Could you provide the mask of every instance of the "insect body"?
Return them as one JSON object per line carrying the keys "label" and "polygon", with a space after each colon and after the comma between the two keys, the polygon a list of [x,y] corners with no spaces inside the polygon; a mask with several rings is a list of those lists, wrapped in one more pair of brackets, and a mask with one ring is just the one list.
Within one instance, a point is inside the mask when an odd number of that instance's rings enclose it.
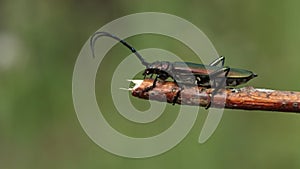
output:
{"label": "insect body", "polygon": [[[257,76],[257,75],[248,70],[240,69],[225,67],[221,67],[209,65],[197,64],[189,62],[160,62],[159,61],[149,64],[144,73],[146,75],[150,75],[155,74],[160,75],[159,78],[164,80],[170,77],[174,79],[177,83],[188,85],[192,85],[196,84],[203,87],[211,87],[210,76],[216,78],[213,80],[217,80],[222,78],[225,76],[221,73],[227,73],[226,80],[226,86],[236,86],[247,82],[253,78]],[[189,80],[191,74],[194,76]],[[224,59],[223,56],[219,58]]]}
{"label": "insect body", "polygon": [[[149,75],[151,79],[153,75],[157,75],[154,80],[153,85],[144,90],[148,91],[154,88],[158,79],[165,80],[171,78],[180,86],[187,86],[196,85],[208,88],[215,87],[213,94],[217,93],[219,89],[223,86],[236,86],[247,82],[258,75],[248,70],[234,68],[224,67],[225,58],[221,56],[208,65],[199,64],[188,62],[178,62],[158,61],[151,63],[146,62],[142,56],[133,47],[123,40],[109,33],[105,32],[95,32],[90,39],[90,46],[92,51],[93,57],[95,57],[94,48],[96,40],[100,37],[105,36],[110,37],[118,41],[124,45],[131,50],[131,52],[135,54],[141,62],[146,68],[143,74],[145,79]],[[175,103],[179,96],[180,90],[179,91],[174,99],[172,103]],[[207,108],[211,105],[209,104]]]}

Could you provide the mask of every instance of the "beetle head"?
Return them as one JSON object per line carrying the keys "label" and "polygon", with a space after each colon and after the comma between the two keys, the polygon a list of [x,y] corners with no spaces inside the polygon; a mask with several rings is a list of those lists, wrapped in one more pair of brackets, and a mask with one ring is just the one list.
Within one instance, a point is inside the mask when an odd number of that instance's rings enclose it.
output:
{"label": "beetle head", "polygon": [[167,72],[169,72],[170,64],[169,62],[161,62],[158,61],[148,64],[143,74],[144,76],[149,75],[155,74],[160,75],[160,78],[169,77]]}

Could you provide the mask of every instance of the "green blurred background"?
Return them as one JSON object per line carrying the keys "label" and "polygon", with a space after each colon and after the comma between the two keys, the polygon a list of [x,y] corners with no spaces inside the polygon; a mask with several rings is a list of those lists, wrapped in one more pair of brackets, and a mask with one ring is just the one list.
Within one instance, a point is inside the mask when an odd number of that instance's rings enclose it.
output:
{"label": "green blurred background", "polygon": [[[91,34],[105,24],[119,17],[133,13],[150,11],[170,13],[188,20],[200,28],[211,40],[220,54],[226,56],[226,65],[252,70],[260,76],[248,84],[256,87],[300,91],[299,65],[300,19],[300,2],[295,0],[279,1],[264,0],[240,1],[236,0],[222,1],[189,1],[153,0],[148,2],[139,0],[127,1],[91,1],[85,2],[77,0],[52,1],[48,0],[0,0],[0,7],[0,169],[35,168],[64,169],[99,168],[236,168],[279,168],[300,168],[300,115],[270,112],[233,110],[225,110],[222,121],[213,136],[204,144],[197,144],[198,137],[207,113],[204,109],[200,111],[196,123],[187,137],[173,149],[161,155],[144,159],[132,159],[119,157],[105,151],[92,142],[82,129],[77,119],[72,100],[72,74],[74,65],[81,48]],[[143,125],[128,122],[116,112],[105,116],[115,128],[129,135],[144,136],[153,135],[169,127],[176,117],[176,107],[168,106],[169,111],[154,123]],[[147,35],[134,37],[127,39],[138,49],[154,47],[170,50],[186,59],[193,53],[174,40],[161,37]],[[101,90],[101,80],[110,81],[114,68],[129,52],[118,44],[109,54],[116,58],[108,57],[103,61],[111,65],[104,68],[108,74],[100,74],[97,78],[100,87],[96,89],[98,102],[107,101],[103,109],[112,110],[113,106],[109,93]],[[150,105],[147,101],[131,98],[138,109],[145,109]]]}

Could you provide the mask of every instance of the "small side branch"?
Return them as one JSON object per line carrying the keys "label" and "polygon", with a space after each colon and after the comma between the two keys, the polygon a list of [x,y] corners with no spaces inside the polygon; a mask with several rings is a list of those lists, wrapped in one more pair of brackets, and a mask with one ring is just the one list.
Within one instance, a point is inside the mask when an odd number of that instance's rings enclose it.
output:
{"label": "small side branch", "polygon": [[[287,91],[283,91],[264,89],[258,89],[251,87],[245,87],[237,89],[223,89],[219,90],[217,94],[212,98],[211,94],[214,90],[213,88],[191,87],[187,87],[180,89],[176,83],[172,82],[158,82],[155,88],[147,92],[144,91],[144,89],[152,85],[154,81],[151,79],[145,79],[135,86],[131,91],[133,96],[140,98],[150,100],[148,99],[172,103],[177,94],[180,97],[176,100],[176,104],[192,105],[196,106],[200,106],[205,107],[212,99],[212,107],[221,108],[239,109],[254,110],[276,111],[287,112],[300,112],[300,92]],[[179,90],[181,92],[178,94]]]}

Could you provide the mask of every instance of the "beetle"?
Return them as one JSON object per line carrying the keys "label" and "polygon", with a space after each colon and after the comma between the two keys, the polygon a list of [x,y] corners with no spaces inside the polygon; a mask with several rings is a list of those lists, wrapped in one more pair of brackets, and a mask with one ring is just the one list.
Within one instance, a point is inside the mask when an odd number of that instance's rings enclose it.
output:
{"label": "beetle", "polygon": [[[144,75],[144,79],[148,76],[153,77],[151,76],[156,75],[153,82],[152,86],[147,87],[144,91],[148,91],[155,88],[157,80],[160,79],[164,81],[171,77],[178,86],[191,86],[195,85],[207,88],[215,88],[212,94],[212,96],[218,92],[223,86],[230,87],[239,85],[247,82],[258,75],[251,71],[243,69],[231,68],[224,65],[225,57],[221,56],[208,65],[199,64],[190,62],[180,62],[158,61],[151,63],[146,62],[142,56],[130,45],[125,41],[114,35],[107,32],[95,32],[90,39],[90,46],[92,53],[92,55],[95,59],[95,44],[98,38],[105,36],[112,38],[118,41],[128,48],[131,52],[135,54],[140,61],[146,68],[143,74]],[[173,105],[175,104],[179,96],[182,89],[180,89],[177,93],[173,100]],[[206,108],[210,108],[211,101],[206,107]]]}

